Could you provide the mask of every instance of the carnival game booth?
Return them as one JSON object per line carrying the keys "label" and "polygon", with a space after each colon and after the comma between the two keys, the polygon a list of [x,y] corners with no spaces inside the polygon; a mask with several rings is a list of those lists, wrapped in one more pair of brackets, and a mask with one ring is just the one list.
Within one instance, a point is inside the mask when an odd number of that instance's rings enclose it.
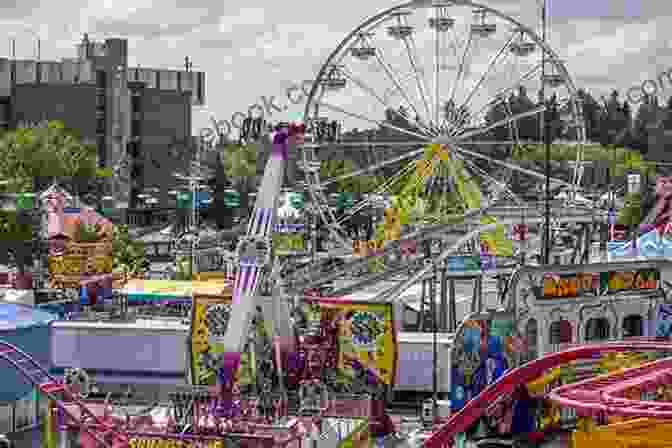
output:
{"label": "carnival game booth", "polygon": [[77,367],[85,369],[102,392],[108,391],[116,393],[131,385],[139,385],[134,391],[151,399],[164,397],[171,384],[185,384],[185,372],[189,371],[187,360],[189,332],[189,323],[180,318],[168,318],[161,309],[170,306],[181,306],[189,313],[193,303],[200,303],[203,297],[229,302],[231,298],[230,284],[224,280],[184,282],[160,280],[136,280],[128,282],[122,294],[129,301],[129,311],[127,319],[104,320],[74,320],[54,322],[50,330],[51,346],[51,372],[61,375],[68,368]]}

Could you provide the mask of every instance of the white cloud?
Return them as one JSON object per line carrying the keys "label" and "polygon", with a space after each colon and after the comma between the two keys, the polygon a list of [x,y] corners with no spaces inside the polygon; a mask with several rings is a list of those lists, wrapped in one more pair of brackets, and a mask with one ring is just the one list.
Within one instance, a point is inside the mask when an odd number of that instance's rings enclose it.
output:
{"label": "white cloud", "polygon": [[[391,6],[389,0],[342,0],[338,2],[295,0],[290,5],[257,0],[230,0],[226,2],[207,0],[71,0],[67,2],[54,2],[23,0],[25,9],[13,8],[14,14],[25,14],[24,21],[42,36],[42,57],[49,59],[74,56],[74,46],[85,31],[94,38],[129,37],[129,64],[173,68],[182,67],[184,56],[189,55],[196,69],[207,72],[207,100],[210,111],[224,118],[258,100],[260,95],[284,97],[287,84],[312,77],[330,53],[346,35],[364,20]],[[551,17],[550,43],[567,65],[577,85],[606,92],[614,88],[622,91],[672,66],[672,30],[667,24],[672,13],[668,2],[646,2],[638,18],[612,17],[608,20],[599,19],[595,14],[588,18]],[[412,22],[417,31],[418,62],[424,68],[427,85],[433,91],[433,35],[427,28],[428,13],[414,15]],[[511,26],[499,21],[498,42],[482,42],[472,60],[472,65],[464,85],[455,95],[462,99],[484,69]],[[489,5],[517,18],[534,29],[538,29],[536,0],[505,1],[489,0]],[[383,26],[376,35],[376,43],[401,74],[410,69],[404,48],[390,40]],[[381,93],[392,85],[382,69],[373,63],[354,63],[349,59],[349,65],[363,80]],[[376,101],[354,88],[346,95],[340,95],[337,103],[362,113],[375,114],[381,110]],[[499,63],[495,74],[484,83],[491,88],[479,94],[473,101],[481,104],[489,99],[492,89],[504,87],[516,77],[509,64]],[[35,38],[25,32],[17,37],[17,56],[32,57],[35,52]],[[471,21],[471,11],[468,7],[458,19],[456,27],[458,40],[464,42],[468,36],[466,25]],[[442,73],[442,92],[450,92],[452,73]],[[207,125],[207,115],[194,113],[194,126]],[[415,81],[411,78],[403,83],[411,95],[415,93]],[[452,51],[447,62],[455,67],[460,64]],[[529,95],[536,98],[535,84],[529,83]],[[460,7],[450,9],[457,13]]]}
{"label": "white cloud", "polygon": [[262,25],[266,24],[266,16],[263,8],[248,7],[238,10],[237,14],[220,18],[219,23],[219,32],[228,33],[247,25]]}

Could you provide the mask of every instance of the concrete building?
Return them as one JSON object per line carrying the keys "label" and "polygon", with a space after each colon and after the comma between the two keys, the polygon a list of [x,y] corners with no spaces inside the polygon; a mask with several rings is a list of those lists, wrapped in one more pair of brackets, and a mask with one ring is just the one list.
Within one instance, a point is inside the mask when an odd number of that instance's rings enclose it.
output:
{"label": "concrete building", "polygon": [[128,47],[126,39],[114,38],[99,42],[90,41],[85,33],[82,42],[76,45],[77,57],[53,61],[0,59],[0,126],[7,128],[38,124],[48,120],[61,120],[69,128],[75,130],[83,140],[97,146],[99,166],[112,168],[120,172],[119,181],[111,181],[110,188],[120,208],[134,207],[134,199],[140,191],[148,187],[157,187],[161,190],[160,199],[165,204],[168,199],[166,191],[176,184],[170,172],[186,168],[191,156],[191,108],[205,103],[205,77],[203,72],[192,72],[187,57],[184,70],[169,70],[128,66]]}

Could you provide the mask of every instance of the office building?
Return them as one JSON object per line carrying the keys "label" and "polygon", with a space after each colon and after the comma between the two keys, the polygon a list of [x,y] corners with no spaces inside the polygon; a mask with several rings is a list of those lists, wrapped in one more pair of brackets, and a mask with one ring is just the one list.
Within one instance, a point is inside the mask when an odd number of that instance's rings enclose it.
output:
{"label": "office building", "polygon": [[160,203],[165,204],[168,200],[167,191],[175,186],[173,171],[186,169],[191,158],[191,114],[193,106],[203,105],[205,101],[205,77],[203,72],[192,72],[187,57],[184,70],[170,70],[141,67],[128,67],[128,47],[126,39],[113,38],[100,42],[90,41],[86,34],[77,46],[77,56],[56,61],[0,59],[0,126],[11,128],[34,125],[49,120],[60,120],[69,128],[75,130],[84,141],[97,146],[99,167],[114,168],[121,173],[120,181],[110,182],[110,188],[119,208],[134,207],[139,193],[150,187],[158,187]]}

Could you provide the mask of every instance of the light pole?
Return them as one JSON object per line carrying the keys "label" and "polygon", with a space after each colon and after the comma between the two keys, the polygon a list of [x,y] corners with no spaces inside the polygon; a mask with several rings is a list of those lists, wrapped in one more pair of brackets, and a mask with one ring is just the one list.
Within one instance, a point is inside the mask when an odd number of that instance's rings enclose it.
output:
{"label": "light pole", "polygon": [[[545,205],[545,224],[543,258],[543,264],[548,265],[550,261],[550,239],[551,235],[550,228],[550,216],[551,212],[550,208],[550,143],[548,134],[549,130],[546,117],[547,111],[545,110],[541,113],[539,130],[540,136],[540,140],[546,144],[545,165],[546,186]],[[546,0],[538,0],[541,10],[541,15],[542,41],[546,44],[547,36],[547,19]],[[545,92],[545,53],[542,48],[541,55],[541,83],[539,97],[541,104],[546,103]]]}

